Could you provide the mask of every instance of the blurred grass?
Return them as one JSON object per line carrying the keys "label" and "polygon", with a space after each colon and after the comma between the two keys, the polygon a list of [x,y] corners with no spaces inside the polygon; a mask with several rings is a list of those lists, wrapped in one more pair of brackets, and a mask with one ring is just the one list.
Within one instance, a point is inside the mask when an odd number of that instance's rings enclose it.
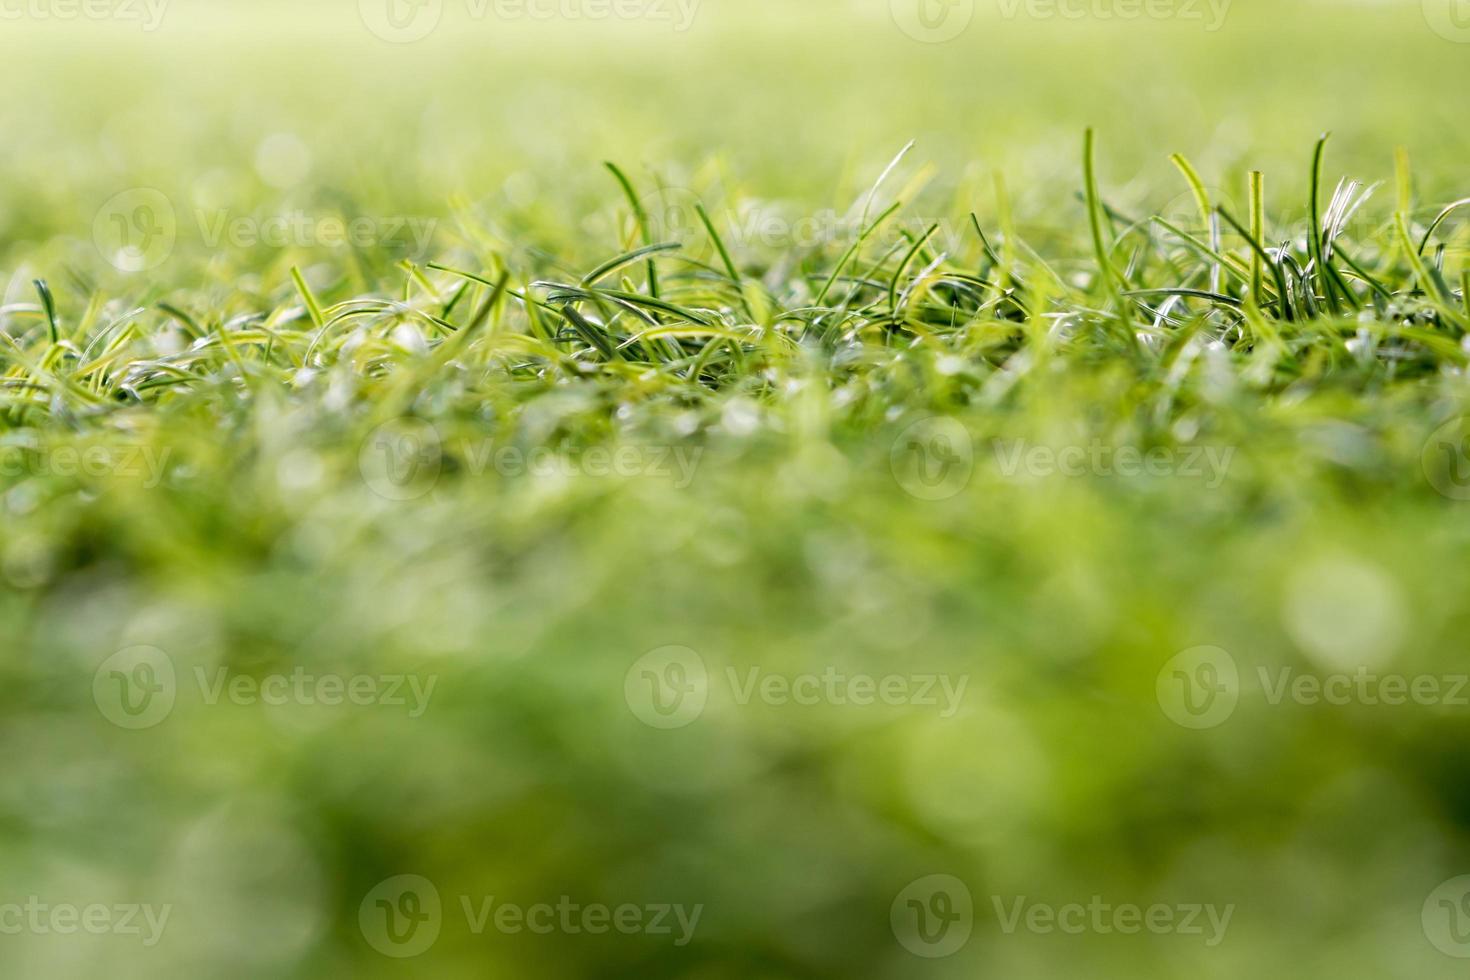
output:
{"label": "blurred grass", "polygon": [[[872,333],[753,349],[758,369],[705,386],[644,365],[524,368],[523,321],[494,318],[462,359],[423,379],[425,336],[380,323],[330,338],[308,371],[283,366],[315,343],[289,272],[298,265],[327,301],[404,293],[400,257],[582,270],[628,247],[629,217],[600,161],[698,192],[714,211],[764,201],[793,216],[848,209],[908,139],[921,141],[900,183],[933,164],[917,214],[1002,224],[992,174],[1003,174],[1019,235],[1073,277],[1090,276],[1076,143],[1084,125],[1100,128],[1105,199],[1125,213],[1177,212],[1183,188],[1166,155],[1183,151],[1216,186],[1240,195],[1248,168],[1266,170],[1273,216],[1304,200],[1311,141],[1333,129],[1332,172],[1390,181],[1396,146],[1412,155],[1418,213],[1463,195],[1465,49],[1428,30],[1420,4],[1235,3],[1218,34],[1187,25],[1008,21],[984,10],[959,41],[929,46],[901,34],[882,3],[705,2],[685,36],[647,24],[457,23],[410,47],[368,36],[352,4],[176,3],[154,35],[119,24],[7,23],[7,57],[24,95],[0,101],[8,179],[0,185],[0,257],[8,304],[35,304],[34,277],[52,282],[65,330],[149,308],[100,391],[116,395],[134,361],[152,369],[195,342],[160,299],[214,328],[240,313],[266,314],[280,346],[205,349],[185,385],[95,416],[70,397],[6,401],[5,449],[43,462],[5,473],[0,543],[4,784],[0,791],[0,902],[168,902],[174,911],[158,946],[120,935],[4,934],[0,964],[16,976],[592,976],[783,977],[1300,975],[1460,976],[1463,968],[1426,939],[1424,896],[1468,867],[1464,707],[1269,704],[1255,668],[1330,672],[1367,636],[1377,668],[1409,676],[1464,673],[1467,514],[1428,483],[1421,461],[1428,432],[1466,410],[1463,374],[1453,360],[1329,326],[1303,327],[1282,370],[1261,381],[1246,350],[1200,344],[1172,375],[1162,357],[1129,362],[1082,331],[1096,289],[1015,337],[963,332],[909,347]],[[445,438],[515,446],[684,445],[701,449],[694,480],[476,473],[452,451],[432,493],[398,503],[373,492],[363,432],[400,397]],[[459,896],[704,905],[696,941],[683,948],[657,936],[472,934]],[[1186,936],[1004,934],[991,899],[1233,904],[1237,911],[1220,947]],[[750,670],[967,676],[964,709],[953,719],[916,706],[738,704],[723,679]],[[1230,448],[1229,480],[1006,477],[990,441]],[[430,248],[207,245],[194,210],[256,218],[284,211],[437,219]],[[250,679],[294,671],[435,679],[429,709],[206,703],[193,677],[220,667]],[[974,938],[951,959],[917,959],[889,929],[890,904],[909,882],[939,872],[962,878],[975,898]],[[1191,732],[1164,717],[1154,684],[1169,657],[1202,644],[1229,650],[1243,673],[1240,707],[1226,725]],[[950,500],[922,502],[895,480],[892,455],[909,421],[953,414],[982,448],[972,481]],[[645,726],[625,698],[626,673],[646,652],[674,644],[696,649],[713,677],[705,715],[674,732]],[[109,266],[93,241],[93,219],[115,193],[157,187],[181,216],[179,242],[159,267],[131,275]],[[418,960],[381,957],[358,924],[364,895],[401,873],[431,879],[446,906],[439,941]],[[164,650],[177,673],[177,704],[158,726],[128,732],[94,703],[94,671],[137,643]],[[54,447],[91,441],[167,452],[167,477],[57,473]],[[19,351],[47,350],[31,308],[6,312]],[[767,254],[765,281],[801,278]]]}

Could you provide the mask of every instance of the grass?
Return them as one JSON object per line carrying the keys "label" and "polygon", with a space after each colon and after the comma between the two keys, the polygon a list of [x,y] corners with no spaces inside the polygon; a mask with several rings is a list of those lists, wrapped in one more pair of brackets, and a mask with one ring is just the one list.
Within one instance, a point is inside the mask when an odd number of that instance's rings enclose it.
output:
{"label": "grass", "polygon": [[[238,116],[168,107],[164,86],[208,47],[109,45],[89,67],[61,61],[73,87],[93,72],[119,89],[103,105],[50,91],[1,109],[32,185],[0,188],[8,286],[0,310],[0,623],[5,627],[0,928],[6,902],[169,906],[160,941],[25,928],[0,943],[5,969],[29,975],[448,976],[1238,976],[1289,964],[1298,975],[1459,976],[1452,881],[1470,868],[1464,752],[1467,511],[1465,187],[1456,185],[1461,136],[1412,65],[1463,75],[1459,49],[1376,8],[1324,50],[1308,9],[1243,7],[1219,44],[1157,29],[1024,25],[994,51],[993,86],[1014,100],[972,132],[973,47],[918,46],[859,25],[846,46],[811,53],[832,5],[760,23],[713,10],[714,36],[560,49],[534,32],[401,54],[422,72],[369,77],[341,110],[304,78],[356,78],[356,47],[262,53],[256,81],[224,63],[198,89],[242,100]],[[1016,900],[1057,907],[1108,904],[1231,909],[1224,936],[1007,927]],[[700,908],[693,935],[558,928],[556,936],[476,924],[488,897],[498,903]],[[958,878],[974,906],[970,939],[942,959],[904,924],[930,875]],[[564,102],[581,145],[532,125],[549,64],[605,89],[608,102]],[[416,914],[398,875],[427,878],[440,902],[433,944],[402,960],[380,913]],[[812,137],[761,132],[757,109],[800,99],[773,70],[805,53]],[[1124,38],[1094,90],[1073,93],[1036,66]],[[291,164],[255,137],[308,132],[312,173],[286,189],[265,186]],[[929,83],[859,86],[880,55]],[[1274,76],[1225,75],[1246,50],[1276,60]],[[322,231],[362,217],[368,239],[333,248]],[[1142,53],[1168,57],[1163,82],[1148,88]],[[273,245],[267,218],[306,214]],[[746,75],[750,101],[712,112]],[[160,161],[195,126],[216,134]],[[845,126],[872,122],[846,160]],[[1283,122],[1309,114],[1332,138]],[[735,37],[744,60],[709,57]]]}

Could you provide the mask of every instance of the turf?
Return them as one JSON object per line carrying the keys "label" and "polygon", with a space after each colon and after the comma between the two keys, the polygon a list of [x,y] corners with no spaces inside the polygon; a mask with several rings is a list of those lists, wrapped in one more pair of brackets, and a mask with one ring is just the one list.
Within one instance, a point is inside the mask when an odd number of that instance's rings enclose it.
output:
{"label": "turf", "polygon": [[[289,48],[198,81],[222,97],[255,72],[241,117],[169,105],[164,86],[206,49],[174,44],[161,67],[122,42],[65,71],[120,86],[108,112],[51,92],[4,108],[32,184],[4,188],[8,288],[0,314],[0,624],[5,625],[1,901],[169,904],[162,940],[21,931],[0,949],[17,975],[468,976],[1244,976],[1460,976],[1462,943],[1438,928],[1437,888],[1468,871],[1464,669],[1469,413],[1463,137],[1412,66],[1463,76],[1459,48],[1373,8],[1328,51],[1312,9],[1243,8],[1220,46],[1164,24],[1108,50],[1107,91],[1077,91],[1033,66],[1125,35],[1035,24],[1016,47],[997,44],[986,135],[961,120],[973,48],[917,45],[860,29],[804,69],[817,136],[761,130],[757,110],[783,98],[778,70],[834,24],[832,8],[748,22],[721,8],[747,60],[713,64],[713,38],[556,49],[501,40],[444,57],[394,52],[424,73],[357,75],[359,50]],[[475,923],[488,897],[497,902],[699,907],[692,935],[558,929],[556,936]],[[1222,942],[1203,932],[1007,926],[1016,903],[1231,908]],[[974,907],[970,939],[943,959],[901,925],[906,894],[933,874],[958,878]],[[440,899],[433,944],[399,960],[371,917],[398,875],[422,875]],[[585,142],[540,127],[567,79],[645,98],[568,109]],[[949,85],[860,86],[877,53]],[[1179,675],[1226,686],[1228,714],[1171,697]],[[294,81],[314,72],[361,83],[344,108]],[[266,131],[309,133],[311,176],[289,181],[298,145],[254,139]],[[1141,52],[1167,57],[1179,91],[1149,87]],[[1386,698],[1382,678],[1436,684],[1434,696]],[[363,704],[321,686],[322,676],[362,682]],[[1201,124],[1188,101],[1250,112]],[[96,157],[64,150],[100,120]],[[859,694],[852,677],[897,683],[893,697]],[[364,240],[334,247],[328,238],[360,218]],[[973,140],[996,145],[994,166],[969,159]],[[1275,67],[1227,77],[1245,53]],[[514,82],[518,97],[465,109]],[[847,151],[843,119],[870,125]],[[1346,698],[1313,688],[1347,676]],[[701,64],[715,77],[669,86]]]}

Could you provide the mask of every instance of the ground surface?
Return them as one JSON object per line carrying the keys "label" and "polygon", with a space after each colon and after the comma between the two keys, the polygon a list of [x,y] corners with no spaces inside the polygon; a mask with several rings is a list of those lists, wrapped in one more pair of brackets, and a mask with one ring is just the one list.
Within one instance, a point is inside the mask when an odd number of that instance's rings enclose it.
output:
{"label": "ground surface", "polygon": [[703,3],[684,21],[537,19],[446,4],[436,30],[411,45],[363,8],[177,3],[156,24],[11,21],[24,96],[0,104],[8,178],[1,187],[0,622],[5,629],[0,957],[17,976],[468,976],[1460,976],[1470,948],[1466,652],[1470,480],[1465,211],[1442,212],[1470,192],[1462,109],[1468,47],[1449,6],[1253,3],[1125,21],[1106,3],[1079,19],[979,3],[965,30],[886,3]]}

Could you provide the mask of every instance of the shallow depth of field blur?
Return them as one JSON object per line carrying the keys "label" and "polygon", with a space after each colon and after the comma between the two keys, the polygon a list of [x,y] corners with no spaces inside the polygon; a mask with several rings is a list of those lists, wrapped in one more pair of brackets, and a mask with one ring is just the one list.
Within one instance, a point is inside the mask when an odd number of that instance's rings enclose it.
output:
{"label": "shallow depth of field blur", "polygon": [[[1098,300],[1080,143],[1094,127],[1101,192],[1119,226],[1147,214],[1200,223],[1171,153],[1188,156],[1216,201],[1244,216],[1248,170],[1267,174],[1267,211],[1287,239],[1306,222],[1313,143],[1331,130],[1324,201],[1344,174],[1380,186],[1347,233],[1390,262],[1396,200],[1417,239],[1442,206],[1470,195],[1470,13],[1461,0],[72,0],[0,0],[8,93],[0,102],[0,755],[0,972],[13,977],[1240,977],[1462,977],[1470,950],[1470,522],[1462,419],[1470,409],[1461,337],[1381,355],[1375,328],[1298,344],[1276,362],[1216,343],[1126,365],[1070,341]],[[640,244],[614,162],[673,236],[723,273],[692,202],[700,201],[750,278],[791,310],[813,306],[875,183],[909,141],[874,210],[901,196],[910,235],[939,223],[934,251],[980,266],[970,213],[1034,279],[1054,268],[1056,306],[1015,337],[798,336],[789,325],[722,364],[718,384],[617,355],[551,359],[520,311],[490,316],[465,348],[415,320],[318,331],[312,303],[427,302],[462,324],[496,280],[570,282]],[[1461,211],[1434,230],[1453,304],[1470,232]],[[958,453],[930,469],[907,456],[915,432]],[[732,305],[772,324],[754,287]],[[642,259],[607,278],[645,287]]]}

